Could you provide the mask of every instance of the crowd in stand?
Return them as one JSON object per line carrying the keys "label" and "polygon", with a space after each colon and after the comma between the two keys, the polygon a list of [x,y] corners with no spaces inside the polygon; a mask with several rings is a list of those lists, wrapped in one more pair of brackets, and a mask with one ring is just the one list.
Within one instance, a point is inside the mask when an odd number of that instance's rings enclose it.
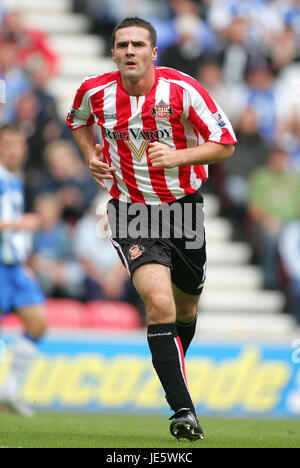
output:
{"label": "crowd in stand", "polygon": [[[176,68],[198,79],[224,109],[234,126],[239,141],[234,157],[221,164],[211,166],[211,177],[205,188],[219,197],[224,215],[228,216],[235,225],[235,238],[249,242],[253,250],[253,260],[261,265],[264,273],[264,288],[269,289],[283,289],[288,296],[287,306],[300,324],[300,0],[159,0],[73,0],[74,11],[84,13],[90,18],[90,32],[101,35],[106,41],[109,55],[112,28],[125,16],[140,16],[150,21],[158,30],[159,65]],[[19,12],[0,11],[1,26],[0,33],[0,78],[6,81],[7,104],[0,107],[0,123],[18,122],[24,130],[28,144],[28,158],[25,174],[27,202],[28,209],[35,209],[41,216],[41,230],[35,234],[31,264],[37,273],[47,295],[69,297],[85,300],[99,298],[118,299],[136,303],[137,299],[124,271],[120,269],[116,254],[105,235],[94,236],[97,219],[95,206],[100,190],[90,176],[74,144],[71,133],[58,116],[55,99],[47,91],[47,81],[58,72],[59,61],[43,33],[26,28]]]}

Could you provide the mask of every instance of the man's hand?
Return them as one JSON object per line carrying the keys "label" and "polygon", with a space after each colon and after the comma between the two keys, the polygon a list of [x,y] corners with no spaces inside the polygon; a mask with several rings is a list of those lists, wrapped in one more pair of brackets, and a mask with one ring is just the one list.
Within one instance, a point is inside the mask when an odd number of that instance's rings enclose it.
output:
{"label": "man's hand", "polygon": [[168,145],[157,142],[153,142],[149,144],[149,156],[153,167],[158,168],[173,168],[178,166],[178,159],[176,150],[171,150]]}
{"label": "man's hand", "polygon": [[107,189],[102,179],[113,179],[111,172],[115,172],[117,169],[113,167],[109,167],[109,165],[103,162],[103,156],[102,149],[100,144],[96,144],[95,149],[94,155],[90,159],[89,164],[89,168],[91,173],[93,177],[100,186],[104,189]]}
{"label": "man's hand", "polygon": [[234,144],[222,144],[208,141],[198,146],[190,148],[185,148],[174,150],[170,149],[166,144],[155,142],[149,144],[149,156],[153,167],[162,168],[172,168],[181,166],[204,165],[216,163],[226,159],[232,156],[234,152]]}

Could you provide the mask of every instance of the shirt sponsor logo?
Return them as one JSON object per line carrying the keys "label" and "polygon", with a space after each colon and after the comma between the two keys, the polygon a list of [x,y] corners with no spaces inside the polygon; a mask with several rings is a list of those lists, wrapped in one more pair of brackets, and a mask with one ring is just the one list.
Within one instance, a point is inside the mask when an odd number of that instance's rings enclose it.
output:
{"label": "shirt sponsor logo", "polygon": [[122,140],[125,141],[136,140],[140,140],[153,141],[162,140],[166,138],[172,138],[172,128],[167,129],[159,130],[161,129],[153,130],[144,130],[137,128],[131,128],[127,130],[115,131],[104,127],[105,137],[111,139],[118,141]]}
{"label": "shirt sponsor logo", "polygon": [[[132,128],[127,130],[115,131],[104,127],[105,137],[117,141],[124,141],[127,146],[130,150],[136,159],[140,162],[145,154],[148,147],[150,141],[155,141],[164,140],[168,138],[172,138],[172,128],[162,130],[158,129],[154,130],[144,130],[137,128],[136,129]],[[132,140],[141,142],[138,146]]]}
{"label": "shirt sponsor logo", "polygon": [[143,141],[138,149],[135,144],[131,141],[125,141],[125,143],[130,150],[139,162],[142,160],[144,154],[145,154],[149,144],[149,141]]}

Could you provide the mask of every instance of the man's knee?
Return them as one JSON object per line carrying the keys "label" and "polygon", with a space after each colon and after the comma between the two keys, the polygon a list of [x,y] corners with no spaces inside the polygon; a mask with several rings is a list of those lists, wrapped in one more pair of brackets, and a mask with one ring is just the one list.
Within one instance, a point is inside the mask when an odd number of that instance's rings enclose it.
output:
{"label": "man's knee", "polygon": [[40,305],[38,306],[34,306],[22,309],[18,311],[18,314],[25,326],[25,329],[28,334],[34,338],[37,339],[41,338],[47,330],[48,324],[46,312],[45,307]]}
{"label": "man's knee", "polygon": [[133,282],[145,305],[148,324],[165,323],[175,322],[176,318],[176,311],[171,281],[170,269],[163,265],[155,263],[148,263],[136,269],[133,276]]}
{"label": "man's knee", "polygon": [[193,304],[189,304],[187,305],[182,305],[177,307],[176,310],[176,319],[178,322],[185,323],[187,324],[192,322],[196,316],[197,314],[197,305]]}
{"label": "man's knee", "polygon": [[172,296],[171,296],[165,292],[152,292],[145,300],[145,304],[147,317],[149,324],[162,323],[170,323],[175,321],[175,305]]}
{"label": "man's knee", "polygon": [[28,331],[30,335],[37,339],[42,337],[45,333],[47,329],[47,325],[48,326],[46,317],[38,317],[36,321],[35,321],[28,327]]}

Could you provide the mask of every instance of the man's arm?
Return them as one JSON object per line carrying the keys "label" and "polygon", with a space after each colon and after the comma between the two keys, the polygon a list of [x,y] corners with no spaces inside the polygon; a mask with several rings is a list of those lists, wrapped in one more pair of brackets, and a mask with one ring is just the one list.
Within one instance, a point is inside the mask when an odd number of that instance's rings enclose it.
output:
{"label": "man's arm", "polygon": [[223,144],[211,142],[207,142],[197,147],[177,150],[171,150],[169,146],[158,142],[154,142],[149,144],[149,154],[153,167],[164,168],[172,168],[180,166],[199,165],[206,165],[222,161],[232,156],[234,152],[234,144]]}
{"label": "man's arm", "polygon": [[95,131],[94,126],[84,126],[72,131],[73,135],[77,145],[80,149],[83,154],[90,171],[92,175],[96,181],[102,188],[106,189],[103,179],[113,179],[113,176],[109,173],[117,171],[115,167],[109,167],[109,165],[103,162],[103,155],[101,145],[96,144],[96,135]]}
{"label": "man's arm", "polygon": [[89,165],[91,158],[95,156],[96,135],[94,126],[83,126],[73,131],[73,136],[77,145],[81,151],[85,159],[87,164]]}
{"label": "man's arm", "polygon": [[0,231],[2,231],[7,229],[16,230],[14,231],[23,230],[31,231],[33,232],[39,229],[40,225],[40,218],[37,214],[33,213],[26,213],[23,217],[18,220],[10,221],[1,221],[0,219]]}

